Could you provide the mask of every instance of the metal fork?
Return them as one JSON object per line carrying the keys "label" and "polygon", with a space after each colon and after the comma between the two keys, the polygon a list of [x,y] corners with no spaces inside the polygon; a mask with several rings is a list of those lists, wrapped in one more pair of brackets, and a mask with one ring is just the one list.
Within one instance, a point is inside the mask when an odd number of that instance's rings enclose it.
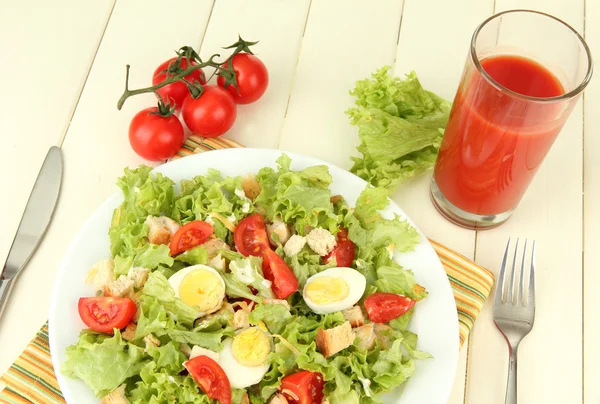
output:
{"label": "metal fork", "polygon": [[[512,269],[507,272],[508,259],[511,241],[510,238],[507,243],[503,258],[496,288],[493,310],[493,316],[494,322],[499,330],[504,336],[509,346],[509,354],[510,354],[505,404],[517,404],[517,353],[520,342],[531,330],[533,326],[535,315],[535,241],[532,242],[528,287],[525,289],[524,281],[526,269],[526,259],[528,243],[526,239],[523,249],[519,280],[515,295],[515,282],[517,265],[517,254],[519,243],[517,239],[512,262]],[[511,277],[508,281],[508,290],[505,286],[507,282],[507,277]]]}

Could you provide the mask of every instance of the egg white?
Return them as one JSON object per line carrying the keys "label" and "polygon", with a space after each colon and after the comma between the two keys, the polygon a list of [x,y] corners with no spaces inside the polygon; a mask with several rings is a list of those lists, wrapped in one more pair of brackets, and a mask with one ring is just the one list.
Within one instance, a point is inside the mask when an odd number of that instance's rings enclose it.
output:
{"label": "egg white", "polygon": [[223,348],[219,353],[218,362],[226,374],[230,382],[232,388],[245,388],[251,386],[260,382],[269,369],[269,365],[265,364],[258,366],[247,366],[238,362],[233,355],[232,350],[233,339],[229,338],[223,341]]}
{"label": "egg white", "polygon": [[[359,272],[353,268],[345,267],[333,267],[325,270],[310,277],[306,282],[303,289],[303,296],[304,300],[311,310],[318,314],[326,314],[348,309],[357,303],[361,298],[364,293],[366,286],[366,278]],[[306,293],[307,286],[314,280],[324,276],[343,279],[348,285],[349,289],[349,293],[347,297],[338,301],[326,304],[321,304],[310,300]]]}
{"label": "egg white", "polygon": [[221,283],[223,288],[223,292],[222,296],[219,296],[220,304],[216,306],[212,311],[206,312],[198,311],[198,318],[199,318],[218,310],[220,308],[225,297],[225,285],[224,281],[219,272],[212,268],[205,265],[199,264],[182,269],[171,276],[168,280],[169,283],[175,292],[175,296],[180,299],[179,287],[184,278],[192,271],[200,269],[205,270],[212,273],[219,279]]}

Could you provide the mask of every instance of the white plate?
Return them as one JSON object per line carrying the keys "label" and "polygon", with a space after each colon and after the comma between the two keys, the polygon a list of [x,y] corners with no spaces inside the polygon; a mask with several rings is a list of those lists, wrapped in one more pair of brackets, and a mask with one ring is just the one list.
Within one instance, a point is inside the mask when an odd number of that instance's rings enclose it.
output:
{"label": "white plate", "polygon": [[[417,305],[416,311],[411,321],[410,329],[419,335],[419,349],[432,353],[433,359],[417,362],[417,370],[405,385],[402,392],[396,391],[386,394],[385,403],[408,404],[412,403],[445,404],[448,399],[455,376],[459,346],[457,313],[454,299],[448,279],[436,254],[424,235],[413,253],[397,254],[398,261],[415,272],[417,281],[428,289],[429,296]],[[76,341],[81,330],[85,327],[78,316],[77,305],[78,297],[95,295],[93,286],[83,284],[89,268],[99,260],[110,256],[108,231],[113,211],[123,201],[120,190],[102,204],[83,226],[70,245],[62,261],[53,291],[49,317],[50,343],[53,364],[65,399],[70,404],[100,403],[82,381],[64,377],[59,370],[65,359],[65,349]],[[214,151],[191,156],[162,165],[155,170],[178,182],[206,172],[210,168],[219,169],[225,176],[235,176],[257,171],[264,166],[276,167],[275,161],[283,152],[275,150],[245,148]],[[292,153],[287,153],[292,159],[292,168],[296,170],[315,165],[326,164],[334,180],[330,188],[334,194],[342,194],[352,207],[366,184],[363,180],[344,170],[320,160]],[[407,217],[393,201],[384,212],[384,216],[390,216],[394,213]]]}

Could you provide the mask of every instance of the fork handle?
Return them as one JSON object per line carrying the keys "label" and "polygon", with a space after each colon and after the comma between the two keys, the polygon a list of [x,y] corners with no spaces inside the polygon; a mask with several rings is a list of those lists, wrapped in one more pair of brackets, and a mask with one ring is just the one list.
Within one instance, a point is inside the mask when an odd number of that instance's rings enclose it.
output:
{"label": "fork handle", "polygon": [[0,279],[0,318],[1,318],[9,295],[12,288],[13,283],[13,279]]}
{"label": "fork handle", "polygon": [[507,386],[505,404],[517,404],[517,357],[518,345],[514,345],[516,346],[511,346],[510,351]]}

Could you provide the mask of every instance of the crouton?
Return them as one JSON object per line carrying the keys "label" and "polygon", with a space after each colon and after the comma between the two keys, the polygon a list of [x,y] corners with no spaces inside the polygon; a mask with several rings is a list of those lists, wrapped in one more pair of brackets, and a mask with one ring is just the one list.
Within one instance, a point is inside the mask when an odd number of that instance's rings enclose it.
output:
{"label": "crouton", "polygon": [[122,338],[128,341],[132,341],[135,338],[137,326],[135,323],[129,323],[126,327],[124,331],[122,333]]}
{"label": "crouton", "polygon": [[219,359],[219,353],[209,350],[199,346],[193,346],[191,350],[190,357],[188,358],[192,359],[199,356],[206,356],[214,360],[214,361],[218,361]]}
{"label": "crouton", "polygon": [[89,284],[93,284],[97,290],[103,290],[104,286],[115,280],[114,273],[114,259],[105,259],[98,262],[91,267],[88,273],[85,283]]}
{"label": "crouton", "polygon": [[211,238],[202,245],[207,252],[209,258],[214,258],[219,254],[219,250],[225,249],[226,251],[231,249],[227,243],[222,240],[218,238]]}
{"label": "crouton", "polygon": [[121,297],[130,297],[133,295],[133,291],[134,281],[130,279],[125,275],[121,275],[117,280],[115,280],[104,286],[104,296]]}
{"label": "crouton", "polygon": [[266,224],[266,228],[269,239],[272,246],[277,247],[277,241],[282,244],[286,244],[286,243],[290,238],[292,234],[290,229],[288,225],[279,218],[274,218],[273,222]]}
{"label": "crouton", "polygon": [[330,197],[330,202],[334,205],[338,203],[339,201],[343,200],[343,198],[342,196],[338,194]]}
{"label": "crouton", "polygon": [[412,289],[412,290],[415,295],[419,295],[423,293],[426,290],[425,287],[422,286],[418,284],[415,284]]}
{"label": "crouton", "polygon": [[363,326],[365,318],[361,309],[360,306],[357,305],[342,311],[342,314],[345,320],[350,322],[350,323],[353,328]]}
{"label": "crouton", "polygon": [[249,321],[249,312],[245,310],[238,310],[234,313],[233,320],[233,327],[236,329],[242,329],[247,328],[250,326]]}
{"label": "crouton", "polygon": [[247,392],[244,392],[244,393],[241,399],[240,404],[250,404],[250,400]]}
{"label": "crouton", "polygon": [[361,350],[370,350],[374,348],[376,343],[376,337],[373,325],[369,323],[353,329],[355,333],[356,337],[357,347]]}
{"label": "crouton", "polygon": [[284,306],[289,310],[290,310],[290,306],[287,300],[277,299],[264,298],[262,301],[263,304],[279,304]]}
{"label": "crouton", "polygon": [[286,256],[291,257],[299,253],[305,245],[307,241],[305,237],[297,235],[292,235],[289,239],[284,246],[284,252]]}
{"label": "crouton", "polygon": [[139,291],[134,293],[129,297],[135,302],[137,310],[132,319],[132,322],[137,324],[138,321],[141,314],[140,299],[140,298],[142,294],[141,290]]}
{"label": "crouton", "polygon": [[[283,394],[277,393],[276,394],[272,396],[269,402],[269,404],[287,404],[289,403]],[[291,393],[292,397],[294,394],[292,391]]]}
{"label": "crouton", "polygon": [[140,267],[133,267],[129,269],[127,277],[133,281],[133,286],[137,289],[141,289],[145,284],[148,278],[151,269]]}
{"label": "crouton", "polygon": [[355,334],[349,322],[347,321],[341,325],[330,329],[324,330],[320,328],[317,330],[316,343],[318,350],[327,358],[337,353],[351,345],[355,338]]}
{"label": "crouton", "polygon": [[160,341],[152,334],[148,334],[143,339],[145,344],[145,348],[146,352],[150,347],[159,347],[160,345]]}
{"label": "crouton", "polygon": [[337,244],[336,237],[332,233],[325,229],[321,228],[314,228],[306,237],[307,242],[309,246],[313,251],[321,256],[328,255],[334,249]]}
{"label": "crouton", "polygon": [[207,265],[213,268],[221,271],[225,271],[226,267],[226,262],[225,258],[222,257],[220,253],[218,255],[208,260]]}
{"label": "crouton", "polygon": [[260,183],[255,179],[254,174],[248,174],[242,181],[242,187],[245,194],[249,199],[253,200],[261,193],[262,187]]}
{"label": "crouton", "polygon": [[383,324],[379,323],[375,323],[374,328],[376,339],[382,349],[387,349],[391,346],[393,341],[389,334],[392,329],[390,326]]}
{"label": "crouton", "polygon": [[148,238],[150,243],[157,244],[168,244],[170,241],[172,236],[179,230],[180,226],[177,222],[167,217],[163,216],[158,217],[152,216],[148,216],[145,222],[148,228]]}
{"label": "crouton", "polygon": [[125,393],[126,386],[127,385],[123,384],[111,392],[102,399],[101,404],[130,404],[129,400],[126,398]]}

